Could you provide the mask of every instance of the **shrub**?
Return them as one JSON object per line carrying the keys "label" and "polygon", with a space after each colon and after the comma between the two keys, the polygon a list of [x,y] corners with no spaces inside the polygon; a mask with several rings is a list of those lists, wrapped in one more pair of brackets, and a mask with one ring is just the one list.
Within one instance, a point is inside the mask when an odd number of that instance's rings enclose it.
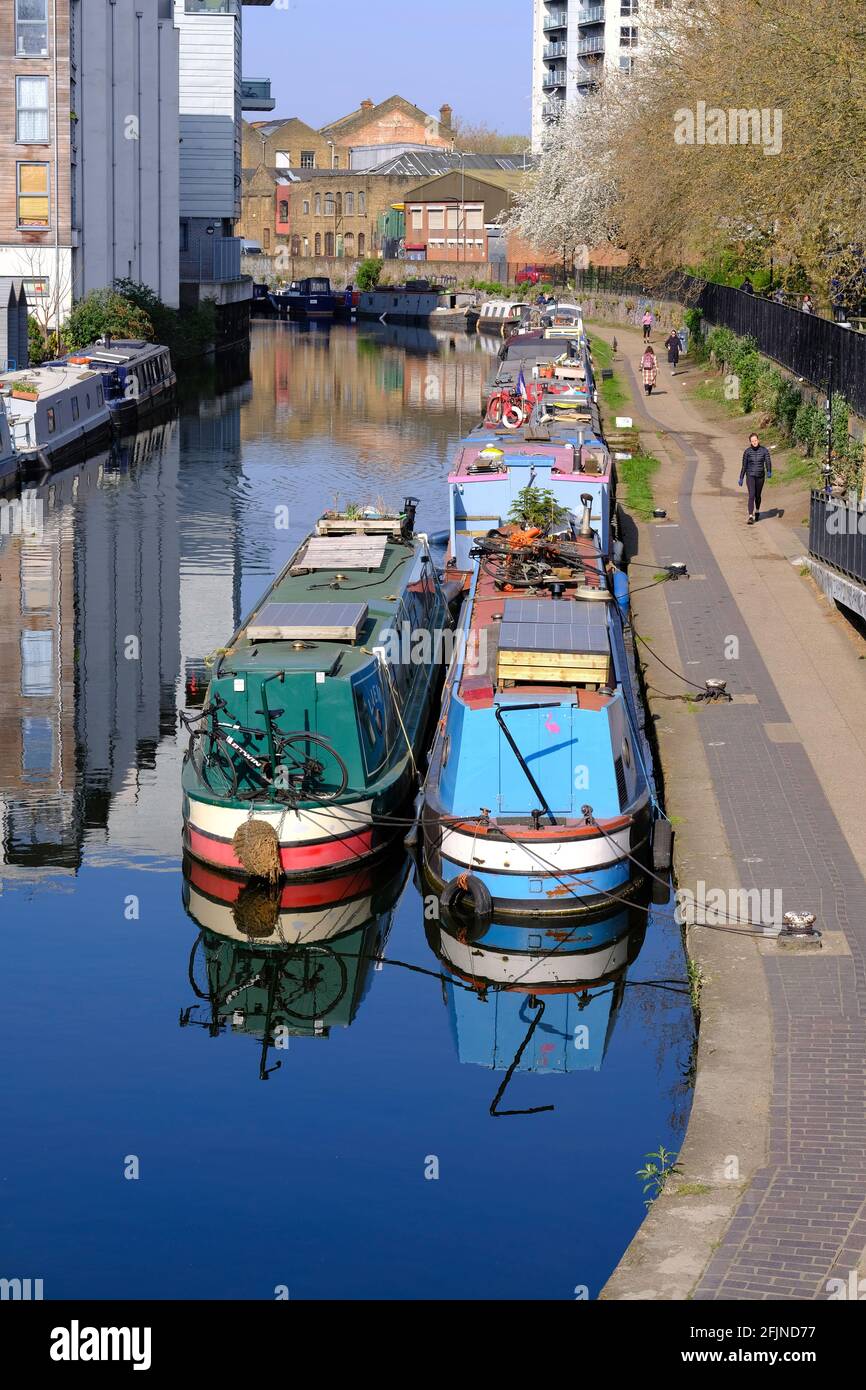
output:
{"label": "shrub", "polygon": [[383,264],[381,260],[374,258],[366,258],[358,267],[355,278],[355,284],[360,291],[372,291],[379,282],[383,268]]}
{"label": "shrub", "polygon": [[147,313],[123,294],[114,289],[94,290],[74,305],[63,327],[62,338],[71,349],[81,349],[107,333],[117,337],[140,338],[150,341],[154,340],[154,327]]}
{"label": "shrub", "polygon": [[801,402],[795,417],[792,433],[794,441],[802,445],[807,456],[811,456],[824,438],[826,429],[826,421],[824,412],[818,407],[807,402]]}

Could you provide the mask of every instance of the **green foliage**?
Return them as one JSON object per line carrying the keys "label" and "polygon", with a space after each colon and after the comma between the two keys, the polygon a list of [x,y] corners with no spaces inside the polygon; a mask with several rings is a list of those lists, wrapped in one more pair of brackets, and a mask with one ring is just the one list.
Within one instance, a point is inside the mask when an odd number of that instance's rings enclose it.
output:
{"label": "green foliage", "polygon": [[216,307],[213,299],[202,300],[197,307],[185,309],[181,312],[165,304],[149,286],[129,279],[117,279],[113,288],[149,319],[153,328],[152,339],[164,344],[169,348],[174,362],[198,356],[212,346],[216,335]]}
{"label": "green foliage", "polygon": [[361,291],[367,292],[375,289],[379,282],[383,268],[383,264],[381,260],[374,258],[366,258],[358,267],[355,277],[355,285]]}
{"label": "green foliage", "polygon": [[150,341],[154,340],[154,327],[147,313],[125,296],[114,289],[93,290],[74,305],[62,329],[62,337],[67,346],[73,350],[83,348],[108,332],[117,337],[140,338]]}
{"label": "green foliage", "polygon": [[617,472],[623,483],[625,505],[629,511],[643,520],[651,520],[654,503],[652,484],[653,476],[660,466],[659,460],[654,456],[638,451],[630,459],[617,461]]}
{"label": "green foliage", "polygon": [[802,401],[796,413],[792,433],[794,441],[802,446],[807,456],[812,456],[821,443],[826,433],[826,420],[824,412],[817,405]]}
{"label": "green foliage", "polygon": [[644,1181],[643,1193],[651,1193],[644,1203],[648,1207],[661,1195],[670,1176],[681,1172],[681,1164],[676,1162],[677,1153],[665,1150],[664,1146],[660,1146],[659,1150],[645,1155],[647,1161],[643,1167],[636,1172],[636,1176]]}
{"label": "green foliage", "polygon": [[60,354],[62,347],[56,332],[46,332],[34,316],[28,315],[28,346],[29,364],[36,366]]}
{"label": "green foliage", "polygon": [[519,525],[544,528],[564,519],[566,515],[566,509],[558,504],[554,495],[550,490],[527,485],[517,495],[509,511],[509,519]]}

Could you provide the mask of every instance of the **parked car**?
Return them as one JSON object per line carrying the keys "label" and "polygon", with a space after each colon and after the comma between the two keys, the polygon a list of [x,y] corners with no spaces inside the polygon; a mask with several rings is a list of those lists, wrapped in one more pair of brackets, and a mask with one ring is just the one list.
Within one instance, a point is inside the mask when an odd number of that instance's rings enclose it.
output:
{"label": "parked car", "polygon": [[544,275],[544,268],[530,265],[525,267],[515,275],[515,284],[529,283],[534,286],[538,284],[542,279]]}

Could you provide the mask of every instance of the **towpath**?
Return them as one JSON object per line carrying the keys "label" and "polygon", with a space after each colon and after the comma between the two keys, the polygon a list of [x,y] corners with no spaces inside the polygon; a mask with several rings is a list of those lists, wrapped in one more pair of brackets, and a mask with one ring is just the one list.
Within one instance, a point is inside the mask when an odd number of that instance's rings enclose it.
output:
{"label": "towpath", "polygon": [[[668,518],[639,527],[637,559],[652,566],[682,559],[692,577],[635,594],[636,625],[658,657],[699,685],[708,677],[726,678],[734,702],[695,706],[660,698],[688,689],[644,651],[664,771],[668,807],[678,819],[676,857],[678,884],[689,889],[763,890],[767,904],[779,893],[784,910],[814,910],[823,935],[822,949],[792,949],[751,928],[692,928],[689,950],[705,976],[694,1102],[679,1172],[653,1207],[601,1296],[624,1299],[821,1299],[866,1273],[866,725],[866,648],[801,571],[802,518],[765,489],[766,517],[755,527],[745,525],[745,495],[736,485],[748,423],[710,420],[700,403],[689,400],[686,383],[706,370],[683,361],[673,380],[660,347],[659,391],[647,400],[638,384],[639,334],[621,328],[591,330],[619,341],[615,368],[629,385],[644,446],[663,460],[653,487]],[[652,582],[653,569],[632,570],[633,586]]]}

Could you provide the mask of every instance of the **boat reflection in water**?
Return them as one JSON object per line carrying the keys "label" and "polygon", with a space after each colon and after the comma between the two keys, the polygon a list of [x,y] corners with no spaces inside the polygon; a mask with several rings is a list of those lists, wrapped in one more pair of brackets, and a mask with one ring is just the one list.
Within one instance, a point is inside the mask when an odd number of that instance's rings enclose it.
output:
{"label": "boat reflection in water", "polygon": [[644,900],[634,900],[613,913],[575,924],[574,918],[559,921],[493,922],[487,927],[467,926],[449,917],[426,923],[428,944],[447,969],[445,1000],[460,1061],[508,1073],[490,1107],[492,1115],[533,1113],[554,1108],[550,1104],[525,1110],[508,1110],[498,1107],[514,1072],[563,1073],[601,1069],[625,991],[627,968],[636,960],[644,940],[648,918]]}
{"label": "boat reflection in water", "polygon": [[283,882],[273,887],[262,881],[240,881],[185,856],[183,899],[187,913],[201,929],[190,955],[189,982],[200,1002],[181,1010],[180,1026],[199,1025],[216,1037],[227,1031],[248,1035],[260,1043],[260,1078],[264,1080],[282,1065],[279,1059],[268,1066],[270,1049],[287,1049],[289,1037],[327,1037],[332,1027],[350,1027],[369,987],[372,972],[382,953],[409,867],[403,854],[320,881]]}

